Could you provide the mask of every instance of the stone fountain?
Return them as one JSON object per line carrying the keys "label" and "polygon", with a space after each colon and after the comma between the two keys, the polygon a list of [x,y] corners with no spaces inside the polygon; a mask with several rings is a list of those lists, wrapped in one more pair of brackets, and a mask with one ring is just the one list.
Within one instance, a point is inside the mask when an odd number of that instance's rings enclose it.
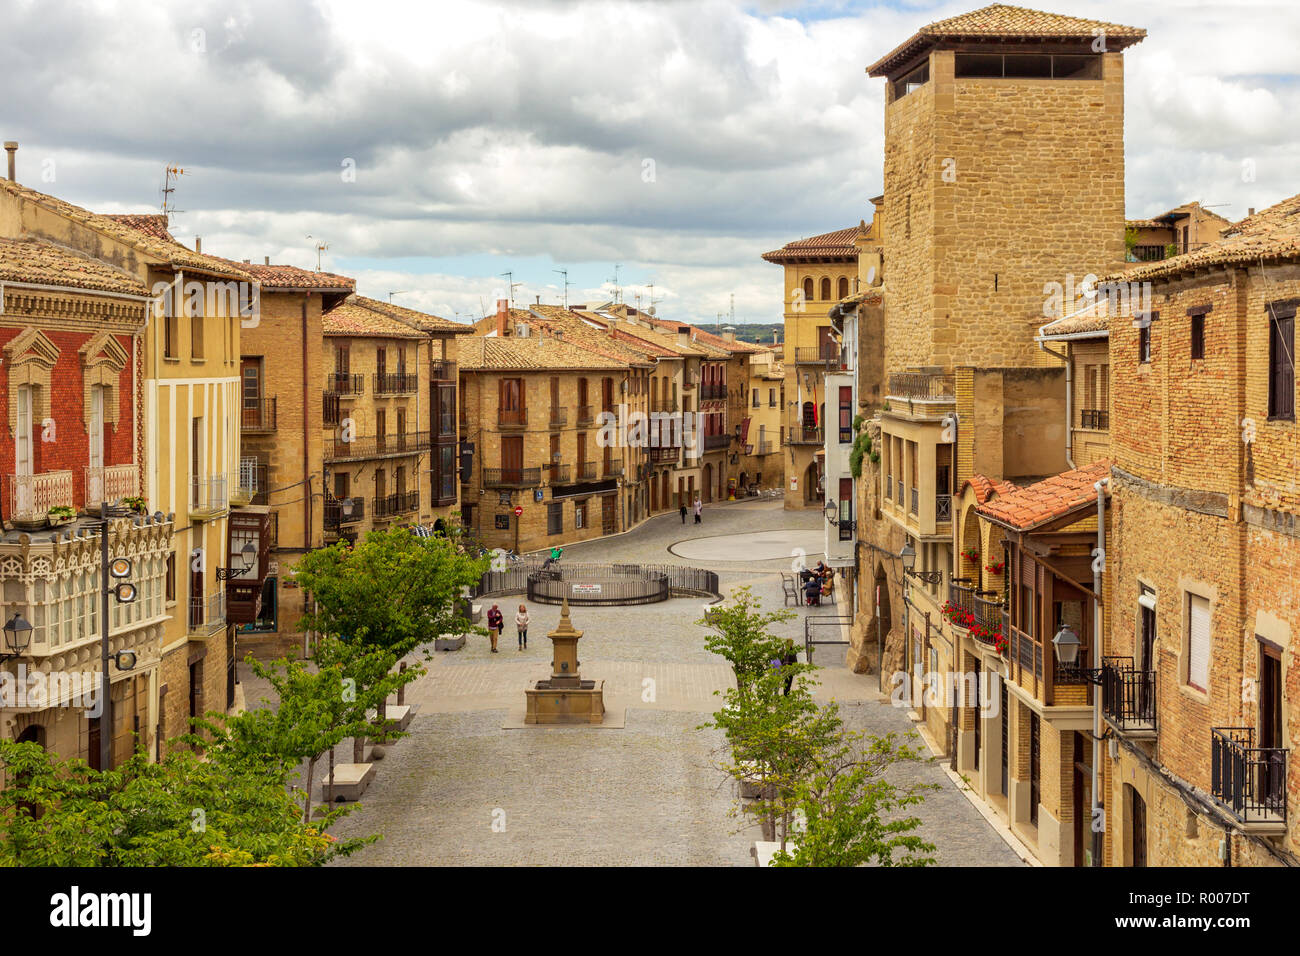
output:
{"label": "stone fountain", "polygon": [[525,689],[526,699],[525,724],[601,724],[605,716],[603,693],[603,681],[585,680],[580,677],[577,645],[584,633],[572,626],[567,598],[563,602],[560,620],[556,628],[546,636],[553,642],[552,674],[549,678],[537,681],[534,687]]}

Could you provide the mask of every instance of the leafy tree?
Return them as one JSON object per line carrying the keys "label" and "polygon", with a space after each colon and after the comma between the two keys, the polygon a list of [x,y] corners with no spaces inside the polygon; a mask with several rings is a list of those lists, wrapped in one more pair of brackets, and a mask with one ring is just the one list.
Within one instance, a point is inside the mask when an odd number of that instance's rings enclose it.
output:
{"label": "leafy tree", "polygon": [[304,629],[390,650],[398,659],[441,636],[478,631],[463,615],[462,588],[478,583],[489,562],[469,555],[450,537],[419,538],[405,528],[370,532],[354,546],[344,541],[307,553],[295,568],[295,581],[313,597],[313,608],[299,622]]}
{"label": "leafy tree", "polygon": [[112,771],[96,771],[80,759],[60,760],[36,744],[0,741],[0,757],[5,767],[5,786],[0,791],[0,865],[41,866],[214,866],[245,865],[282,866],[321,865],[336,856],[350,854],[377,837],[339,841],[325,831],[345,810],[334,811],[313,823],[303,823],[297,803],[284,786],[286,766],[274,756],[251,759],[216,750],[201,758],[184,748],[167,753],[162,762],[150,763],[142,751]]}
{"label": "leafy tree", "polygon": [[732,589],[728,603],[708,609],[706,617],[696,622],[710,629],[711,633],[705,639],[705,648],[725,658],[732,666],[739,686],[742,692],[754,679],[768,670],[773,659],[780,659],[786,650],[786,640],[771,633],[772,626],[795,618],[794,612],[784,610],[765,613],[761,612],[761,602],[753,596],[751,588],[747,586]]}
{"label": "leafy tree", "polygon": [[302,814],[305,823],[311,820],[312,788],[317,762],[328,753],[332,780],[334,747],[345,739],[401,735],[386,727],[381,705],[401,687],[425,673],[419,666],[395,673],[396,656],[389,650],[324,638],[317,645],[313,659],[314,668],[303,661],[283,659],[264,664],[250,657],[246,659],[256,674],[269,682],[278,699],[278,704],[229,716],[214,713],[203,725],[215,738],[204,746],[248,758],[261,754],[272,755],[296,768],[303,760],[307,761]]}

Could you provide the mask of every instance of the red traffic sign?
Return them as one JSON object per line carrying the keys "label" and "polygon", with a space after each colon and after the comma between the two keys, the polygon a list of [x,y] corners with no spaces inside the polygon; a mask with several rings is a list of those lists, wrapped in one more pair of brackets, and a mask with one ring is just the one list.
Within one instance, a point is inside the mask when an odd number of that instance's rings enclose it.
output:
{"label": "red traffic sign", "polygon": [[521,517],[524,509],[520,506],[516,506],[514,509],[514,515],[517,517]]}

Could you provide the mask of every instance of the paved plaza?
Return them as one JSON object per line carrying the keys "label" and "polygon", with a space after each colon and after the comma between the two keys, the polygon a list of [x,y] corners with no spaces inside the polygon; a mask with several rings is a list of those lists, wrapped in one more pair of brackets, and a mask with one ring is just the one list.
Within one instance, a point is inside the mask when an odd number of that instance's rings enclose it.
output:
{"label": "paved plaza", "polygon": [[[484,599],[501,606],[508,625],[494,656],[485,637],[473,637],[461,651],[436,655],[426,675],[408,688],[407,702],[417,708],[407,736],[391,746],[359,808],[336,827],[339,835],[381,834],[383,839],[338,865],[753,865],[748,851],[759,831],[734,815],[735,787],[716,767],[723,741],[719,732],[701,728],[732,679],[729,665],[703,648],[702,599],[676,599],[658,604],[624,608],[574,607],[571,620],[585,634],[579,646],[583,677],[605,680],[607,709],[626,711],[623,728],[502,728],[522,715],[525,685],[549,674],[550,643],[544,635],[558,623],[560,608],[533,604],[528,649],[518,651],[512,620],[522,595]],[[783,605],[779,572],[791,569],[791,550],[801,547],[815,564],[821,539],[819,511],[786,512],[779,499],[707,506],[702,525],[682,524],[675,513],[655,518],[630,533],[564,548],[565,561],[673,563],[706,567],[719,572],[723,592],[748,584],[767,609]],[[938,784],[915,813],[924,820],[921,834],[935,844],[941,865],[1018,865],[1021,861],[934,761],[891,767],[893,779]],[[842,647],[825,647],[818,652],[818,696],[839,701],[847,727],[878,734],[912,732],[906,711],[893,707],[877,692],[875,675],[854,675],[842,666]],[[777,629],[802,647],[804,615],[836,616],[836,608],[792,608],[796,617]],[[245,692],[251,704],[263,694],[245,671]],[[350,745],[339,747],[339,760],[350,759]]]}

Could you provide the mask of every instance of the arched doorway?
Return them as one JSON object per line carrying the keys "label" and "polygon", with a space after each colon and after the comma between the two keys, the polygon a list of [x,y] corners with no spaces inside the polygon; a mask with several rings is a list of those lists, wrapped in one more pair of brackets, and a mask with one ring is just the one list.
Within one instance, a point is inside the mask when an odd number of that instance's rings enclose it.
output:
{"label": "arched doorway", "polygon": [[16,739],[16,743],[33,742],[44,748],[45,745],[45,735],[43,726],[39,725],[33,724],[23,730]]}
{"label": "arched doorway", "polygon": [[446,532],[445,522],[441,517],[435,520],[433,527],[434,534],[438,536],[445,536]]}
{"label": "arched doorway", "polygon": [[706,463],[704,467],[702,487],[703,496],[703,500],[706,504],[712,501],[713,487],[713,468],[711,463]]}

